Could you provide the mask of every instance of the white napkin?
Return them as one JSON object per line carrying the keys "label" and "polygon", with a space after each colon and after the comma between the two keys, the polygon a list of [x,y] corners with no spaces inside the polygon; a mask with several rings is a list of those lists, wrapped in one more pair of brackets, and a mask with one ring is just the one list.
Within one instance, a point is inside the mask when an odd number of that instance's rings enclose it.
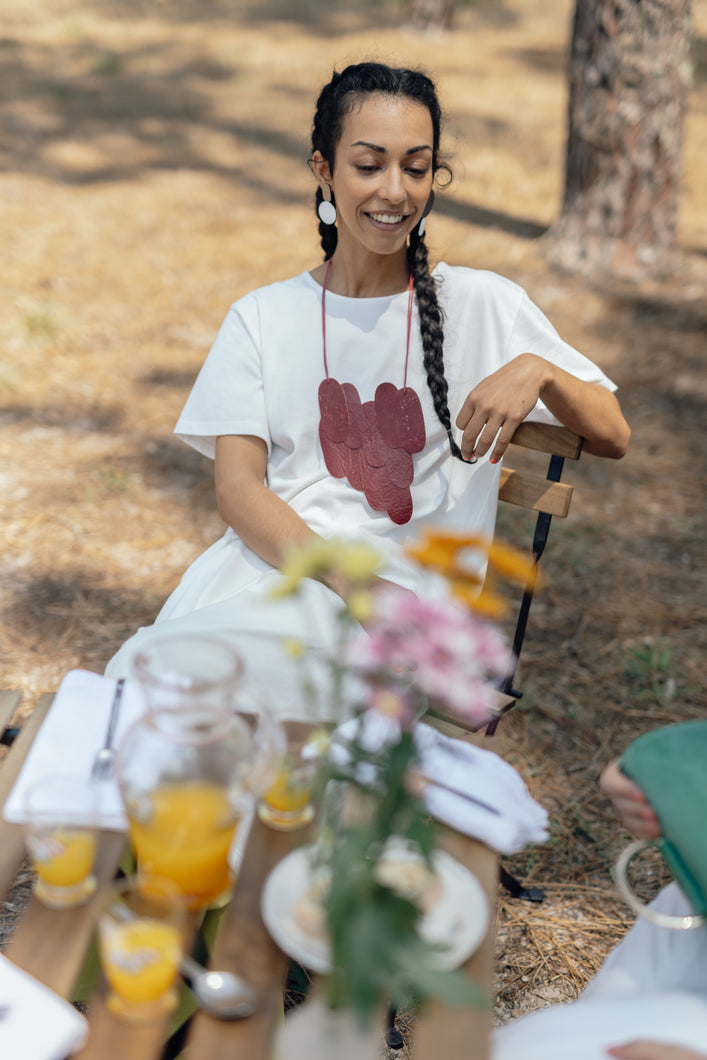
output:
{"label": "white napkin", "polygon": [[[104,743],[116,681],[98,674],[81,670],[75,670],[65,674],[48,713],[31,747],[19,776],[4,806],[3,817],[10,822],[21,823],[26,821],[25,799],[28,791],[38,781],[52,775],[68,775],[88,780],[96,752]],[[127,822],[117,784],[113,778],[96,781],[99,798],[99,825],[105,829],[126,830]],[[126,731],[144,713],[144,696],[140,685],[135,681],[128,680],[125,685],[114,736],[114,746],[118,747]]]}
{"label": "white napkin", "polygon": [[[464,741],[447,737],[427,725],[417,725],[416,740],[421,759],[421,771],[431,783],[424,789],[423,800],[432,815],[459,831],[479,839],[500,853],[509,854],[522,850],[527,844],[545,842],[549,837],[547,811],[530,796],[518,771],[498,755]],[[437,780],[446,788],[434,786]],[[485,803],[491,809],[485,809],[480,803]],[[478,804],[464,795],[477,799]]]}
{"label": "white napkin", "polygon": [[5,1060],[20,1058],[24,1060],[61,1060],[81,1048],[87,1042],[88,1024],[84,1016],[56,994],[5,958],[0,955],[0,1056]]}
{"label": "white napkin", "polygon": [[[508,763],[495,753],[443,735],[428,725],[418,724],[415,729],[415,739],[420,758],[420,772],[429,783],[425,784],[422,799],[431,815],[461,832],[481,840],[500,853],[508,854],[522,850],[528,843],[542,843],[548,839],[548,814],[529,794],[520,774]],[[372,713],[365,717],[362,738],[363,747],[373,751],[396,738],[399,731],[395,721]],[[353,736],[359,723],[355,718],[336,729],[343,742],[333,741],[331,753],[334,759],[344,763],[349,758],[345,745]],[[374,768],[361,765],[359,778],[362,783],[375,783]]]}

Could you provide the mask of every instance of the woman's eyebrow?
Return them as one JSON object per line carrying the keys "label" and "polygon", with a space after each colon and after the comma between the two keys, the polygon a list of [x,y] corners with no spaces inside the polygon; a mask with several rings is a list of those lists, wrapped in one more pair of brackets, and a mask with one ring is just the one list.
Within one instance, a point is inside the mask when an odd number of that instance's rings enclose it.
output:
{"label": "woman's eyebrow", "polygon": [[[380,154],[387,154],[387,149],[383,147],[367,141],[360,140],[351,144],[351,146],[362,146],[370,149]],[[409,148],[406,152],[406,156],[412,154],[425,150],[432,150],[431,145],[423,144]]]}

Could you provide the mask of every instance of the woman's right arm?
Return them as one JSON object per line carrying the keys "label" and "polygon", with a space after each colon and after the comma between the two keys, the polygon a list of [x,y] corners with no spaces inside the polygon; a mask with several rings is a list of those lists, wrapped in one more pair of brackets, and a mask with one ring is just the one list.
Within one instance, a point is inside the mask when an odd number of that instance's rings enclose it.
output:
{"label": "woman's right arm", "polygon": [[244,542],[249,547],[264,560],[275,567],[280,567],[285,549],[291,545],[302,545],[317,536],[292,508],[265,485],[267,446],[263,439],[253,436],[226,435],[217,437],[215,457],[215,487],[219,514]]}

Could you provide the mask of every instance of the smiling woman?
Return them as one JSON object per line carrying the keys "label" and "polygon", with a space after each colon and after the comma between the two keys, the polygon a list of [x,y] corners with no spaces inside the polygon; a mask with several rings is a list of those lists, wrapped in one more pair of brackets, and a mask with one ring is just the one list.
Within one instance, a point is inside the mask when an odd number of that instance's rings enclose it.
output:
{"label": "smiling woman", "polygon": [[629,432],[605,374],[565,342],[521,288],[493,273],[440,263],[430,270],[424,230],[442,176],[452,177],[440,154],[441,113],[433,81],[418,71],[362,62],[335,74],[319,95],[313,123],[311,167],[317,183],[315,200],[324,261],[301,275],[252,292],[232,306],[176,426],[177,435],[214,460],[218,508],[229,530],[188,569],[153,626],[138,632],[108,665],[110,675],[129,672],[134,651],[153,635],[213,633],[233,641],[282,714],[298,716],[305,711],[293,673],[280,648],[281,637],[296,636],[318,654],[333,649],[338,585],[309,581],[305,627],[301,607],[286,599],[275,604],[268,598],[287,550],[314,538],[340,536],[372,541],[382,556],[381,579],[395,582],[422,596],[440,591],[435,579],[406,560],[402,547],[428,524],[492,536],[502,455],[517,425],[527,416],[568,426],[585,438],[585,451],[618,458],[626,449]]}

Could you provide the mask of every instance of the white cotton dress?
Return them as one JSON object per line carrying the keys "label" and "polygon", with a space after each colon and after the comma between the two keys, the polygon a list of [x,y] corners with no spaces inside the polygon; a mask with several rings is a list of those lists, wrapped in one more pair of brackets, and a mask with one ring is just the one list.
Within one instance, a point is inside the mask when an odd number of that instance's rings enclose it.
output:
{"label": "white cotton dress", "polygon": [[[606,1060],[608,1046],[625,1044],[634,1040],[647,1040],[683,1046],[707,1055],[707,927],[679,930],[659,927],[640,917],[627,936],[609,955],[605,963],[577,1001],[536,1011],[496,1030],[493,1039],[492,1060]],[[689,916],[694,912],[681,890],[673,882],[651,903],[654,910],[674,916]]]}
{"label": "white cotton dress", "polygon": [[[318,388],[325,376],[322,341],[322,287],[307,273],[248,293],[231,307],[175,427],[176,435],[212,459],[219,435],[254,435],[267,442],[267,485],[323,537],[363,538],[374,543],[384,555],[383,577],[421,593],[434,591],[433,579],[413,567],[402,555],[402,546],[427,527],[457,528],[493,535],[500,470],[485,458],[470,466],[450,456],[447,436],[435,413],[426,382],[418,317],[414,310],[407,382],[420,396],[426,427],[426,445],[414,456],[413,513],[409,522],[399,526],[367,504],[364,494],[327,471],[319,440]],[[274,603],[267,596],[279,574],[229,530],[190,566],[151,627],[143,628],[118,651],[105,670],[110,677],[130,673],[134,652],[154,635],[208,633],[227,638],[239,649],[250,677],[261,683],[282,716],[302,716],[307,710],[299,692],[298,674],[282,652],[282,637],[297,637],[314,650],[329,651],[335,642],[338,597],[319,583],[307,582],[305,598]],[[594,364],[563,341],[547,319],[519,286],[493,273],[440,264],[435,269],[445,328],[444,358],[452,423],[467,393],[486,376],[524,352],[535,352],[581,379],[615,389],[614,385]],[[331,378],[356,385],[362,402],[372,400],[381,381],[403,387],[408,293],[372,298],[350,298],[326,292],[328,366]],[[557,422],[539,401],[529,418]]]}

